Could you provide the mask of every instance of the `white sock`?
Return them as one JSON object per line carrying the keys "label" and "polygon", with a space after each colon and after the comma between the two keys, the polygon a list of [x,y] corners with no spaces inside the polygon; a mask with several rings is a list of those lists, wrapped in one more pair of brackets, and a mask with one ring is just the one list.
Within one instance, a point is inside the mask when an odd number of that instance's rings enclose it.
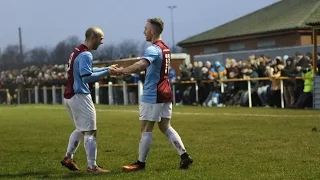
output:
{"label": "white sock", "polygon": [[84,138],[84,145],[86,153],[88,165],[88,167],[92,168],[96,166],[97,164],[96,165],[97,150],[96,137],[95,139],[94,135],[85,135]]}
{"label": "white sock", "polygon": [[82,137],[83,139],[84,134],[77,130],[74,130],[71,134],[69,140],[67,151],[66,153],[66,157],[69,159],[73,159],[74,154],[77,150],[80,144]]}
{"label": "white sock", "polygon": [[152,132],[143,132],[141,136],[141,138],[139,146],[139,156],[138,160],[141,162],[146,162],[147,156],[151,146],[152,140]]}
{"label": "white sock", "polygon": [[166,130],[165,135],[168,137],[172,144],[175,148],[179,154],[180,155],[184,154],[185,152],[186,154],[186,151],[183,143],[180,136],[179,135],[172,127],[170,127]]}

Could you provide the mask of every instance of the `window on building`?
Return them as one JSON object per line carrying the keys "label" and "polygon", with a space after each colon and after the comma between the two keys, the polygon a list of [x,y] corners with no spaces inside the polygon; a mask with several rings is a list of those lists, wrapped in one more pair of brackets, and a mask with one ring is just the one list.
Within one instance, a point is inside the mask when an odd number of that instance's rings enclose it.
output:
{"label": "window on building", "polygon": [[215,47],[205,47],[204,49],[204,53],[207,54],[219,52],[217,51],[219,50]]}
{"label": "window on building", "polygon": [[233,51],[236,50],[241,50],[245,49],[245,44],[243,43],[232,43],[234,44],[229,44],[229,50]]}
{"label": "window on building", "polygon": [[264,40],[259,40],[258,43],[257,47],[259,48],[263,48],[274,47],[275,45],[275,40],[273,39],[262,39]]}

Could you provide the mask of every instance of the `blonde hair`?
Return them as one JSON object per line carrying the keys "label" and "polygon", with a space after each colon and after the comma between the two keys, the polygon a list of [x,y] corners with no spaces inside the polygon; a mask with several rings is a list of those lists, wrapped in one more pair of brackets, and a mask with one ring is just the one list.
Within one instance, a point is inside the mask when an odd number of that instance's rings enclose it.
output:
{"label": "blonde hair", "polygon": [[164,22],[159,18],[151,18],[153,19],[148,19],[148,21],[152,26],[155,31],[159,34],[161,34],[163,32],[164,26]]}

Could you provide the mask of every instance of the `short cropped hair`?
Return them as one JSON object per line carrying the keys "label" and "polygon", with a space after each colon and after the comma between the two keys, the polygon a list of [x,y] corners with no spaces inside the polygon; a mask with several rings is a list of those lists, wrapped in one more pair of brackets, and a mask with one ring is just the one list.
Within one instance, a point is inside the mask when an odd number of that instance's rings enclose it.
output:
{"label": "short cropped hair", "polygon": [[148,22],[151,23],[152,26],[157,33],[160,34],[163,32],[164,26],[164,22],[159,18],[151,18],[153,19],[148,19]]}
{"label": "short cropped hair", "polygon": [[87,39],[91,37],[92,35],[96,37],[100,36],[99,35],[98,30],[100,28],[96,27],[91,27],[87,29],[85,33],[85,38]]}

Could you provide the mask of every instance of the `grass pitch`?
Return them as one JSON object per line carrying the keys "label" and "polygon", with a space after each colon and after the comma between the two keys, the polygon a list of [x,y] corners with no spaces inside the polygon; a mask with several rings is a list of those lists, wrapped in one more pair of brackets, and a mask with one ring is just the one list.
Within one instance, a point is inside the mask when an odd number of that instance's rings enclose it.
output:
{"label": "grass pitch", "polygon": [[79,166],[84,172],[70,172],[59,164],[66,150],[69,136],[74,128],[64,106],[38,105],[22,105],[20,106],[0,106],[0,179],[137,179],[195,179],[199,180],[212,179],[255,179],[264,179],[268,180],[277,179],[320,179],[320,134],[310,130],[316,126],[320,128],[320,112],[309,110],[291,110],[256,108],[216,108],[194,107],[174,107],[172,125],[179,133],[189,153],[194,158],[194,163],[189,170],[178,170],[179,156],[165,136],[155,129],[151,150],[148,158],[146,171],[125,173],[120,170],[122,165],[127,165],[137,159],[138,144],[140,139],[140,133],[137,106],[106,106],[102,105],[96,106],[98,122],[98,164],[107,169],[111,169],[113,173],[104,175],[89,174],[85,172],[86,166],[86,158],[82,142],[75,156]]}

